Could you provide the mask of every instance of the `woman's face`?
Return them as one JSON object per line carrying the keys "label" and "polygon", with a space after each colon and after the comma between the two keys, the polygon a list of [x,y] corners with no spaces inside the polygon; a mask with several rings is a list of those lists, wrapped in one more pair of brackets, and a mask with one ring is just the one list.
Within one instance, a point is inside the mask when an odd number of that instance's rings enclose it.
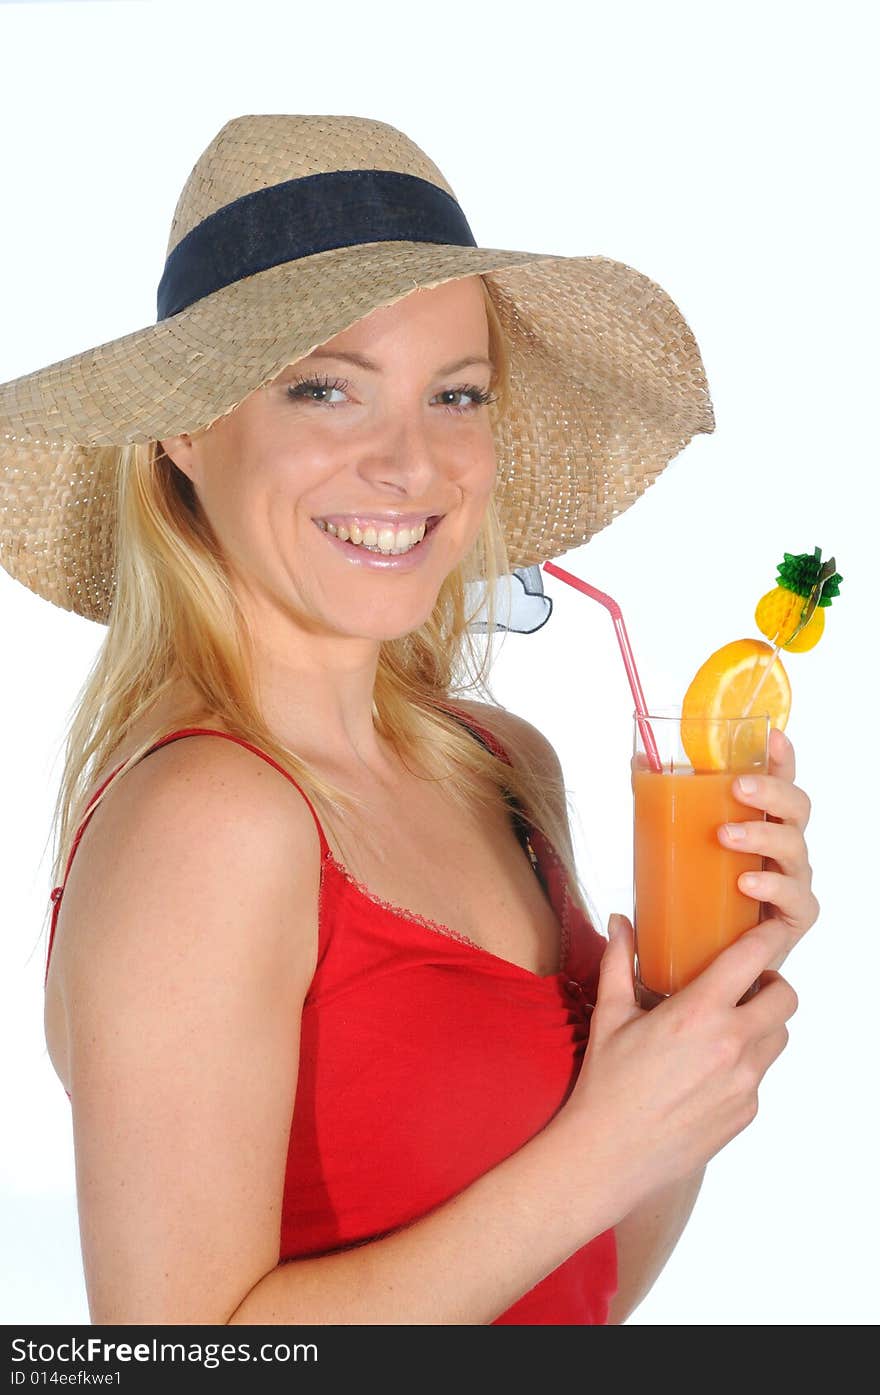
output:
{"label": "woman's face", "polygon": [[[251,620],[275,630],[289,621],[307,632],[386,639],[409,633],[428,619],[445,576],[467,555],[479,531],[495,480],[496,460],[486,406],[478,401],[490,385],[488,320],[478,277],[418,290],[391,306],[381,307],[285,370],[202,433],[163,440],[165,451],[190,478],[232,570],[233,582]],[[438,519],[407,555],[382,556],[368,547],[407,547],[413,538],[398,531],[406,523],[419,533],[425,520]],[[342,540],[318,523],[343,529]]]}

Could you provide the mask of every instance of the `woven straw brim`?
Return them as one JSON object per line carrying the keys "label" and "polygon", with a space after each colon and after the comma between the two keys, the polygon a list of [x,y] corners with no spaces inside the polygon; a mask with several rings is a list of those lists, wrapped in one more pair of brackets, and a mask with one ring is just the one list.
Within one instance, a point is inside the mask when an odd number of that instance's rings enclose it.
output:
{"label": "woven straw brim", "polygon": [[115,562],[115,480],[105,447],[195,432],[212,424],[275,375],[373,310],[451,279],[482,273],[498,310],[510,353],[510,410],[493,418],[498,464],[497,500],[512,567],[527,567],[577,548],[632,505],[694,434],[714,430],[714,416],[700,353],[690,328],[670,297],[653,281],[627,265],[601,256],[574,258],[513,251],[388,241],[337,249],[274,267],[208,295],[173,317],[0,385],[0,562],[15,579],[54,604],[106,624],[113,595]]}

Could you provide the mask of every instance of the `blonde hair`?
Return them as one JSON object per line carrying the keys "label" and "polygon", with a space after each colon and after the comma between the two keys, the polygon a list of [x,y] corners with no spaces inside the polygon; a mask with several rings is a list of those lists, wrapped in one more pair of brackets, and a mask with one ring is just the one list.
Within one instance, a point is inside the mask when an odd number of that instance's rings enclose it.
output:
{"label": "blonde hair", "polygon": [[[322,777],[267,728],[258,709],[252,682],[250,635],[228,576],[224,556],[186,477],[155,442],[104,448],[116,458],[118,536],[115,591],[104,642],[76,701],[67,731],[64,764],[52,825],[55,836],[52,885],[61,884],[73,840],[95,777],[134,724],[183,678],[198,695],[204,712],[222,720],[225,729],[261,747],[291,774],[320,811],[351,812],[361,801]],[[381,643],[372,703],[376,730],[394,745],[401,758],[444,784],[455,805],[474,812],[509,795],[552,844],[569,877],[573,901],[591,916],[568,846],[565,809],[553,779],[524,756],[512,767],[489,751],[441,708],[459,695],[475,694],[499,708],[490,690],[496,581],[511,570],[493,496],[471,554],[444,580],[430,618],[414,632]],[[487,307],[494,401],[487,406],[494,422],[505,409],[510,389],[508,357],[504,335],[487,282],[479,277]],[[469,609],[467,586],[475,580],[487,583],[485,601],[489,631],[482,652],[468,627],[484,597]],[[166,731],[157,726],[120,769],[130,768]]]}

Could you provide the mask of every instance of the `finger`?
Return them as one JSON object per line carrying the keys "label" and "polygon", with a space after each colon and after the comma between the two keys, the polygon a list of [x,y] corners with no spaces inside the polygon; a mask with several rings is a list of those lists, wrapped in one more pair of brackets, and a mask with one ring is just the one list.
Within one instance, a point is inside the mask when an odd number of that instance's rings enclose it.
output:
{"label": "finger", "polygon": [[737,885],[742,892],[759,900],[771,901],[775,904],[796,905],[799,900],[805,901],[810,890],[811,876],[802,872],[797,875],[786,872],[778,872],[772,866],[759,869],[747,868],[737,875]]}
{"label": "finger", "polygon": [[740,821],[718,825],[717,835],[720,842],[736,851],[759,853],[774,860],[782,872],[791,876],[801,875],[808,866],[808,853],[802,832],[790,823],[770,823],[762,821]]}
{"label": "finger", "polygon": [[592,1020],[594,1028],[615,1027],[629,1017],[642,1011],[637,1004],[633,972],[634,960],[634,934],[632,925],[625,916],[615,913],[609,919],[609,938],[600,963],[595,1008]]}
{"label": "finger", "polygon": [[793,1017],[799,1006],[798,996],[789,981],[773,970],[766,970],[761,973],[759,991],[737,1008],[739,1019],[746,1029],[758,1038],[778,1031],[779,1027]]}
{"label": "finger", "polygon": [[790,947],[791,929],[775,917],[770,917],[741,935],[734,943],[725,949],[685,988],[676,996],[706,997],[736,1005],[762,972]]}
{"label": "finger", "polygon": [[796,771],[796,764],[794,748],[789,738],[779,728],[771,727],[769,735],[768,752],[768,769],[770,774],[790,783],[794,782]]}
{"label": "finger", "polygon": [[791,924],[808,928],[818,917],[818,903],[807,883],[783,874],[766,870],[759,872],[744,872],[737,880],[738,888],[746,895],[760,902],[771,905],[780,916]]}
{"label": "finger", "polygon": [[811,812],[811,802],[805,792],[788,781],[770,773],[764,775],[751,773],[733,780],[732,788],[733,794],[740,803],[765,810],[769,817],[792,824],[802,832],[806,828]]}
{"label": "finger", "polygon": [[787,1026],[783,1025],[763,1036],[753,1047],[749,1054],[750,1063],[756,1075],[758,1083],[762,1080],[767,1071],[782,1053],[788,1044],[790,1036]]}

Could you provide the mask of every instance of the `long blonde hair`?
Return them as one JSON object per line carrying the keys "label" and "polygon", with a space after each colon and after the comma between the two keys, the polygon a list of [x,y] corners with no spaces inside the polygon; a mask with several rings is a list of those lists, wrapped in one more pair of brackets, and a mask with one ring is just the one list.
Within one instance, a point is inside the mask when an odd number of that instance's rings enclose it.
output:
{"label": "long blonde hair", "polygon": [[[67,730],[63,771],[54,813],[53,885],[61,884],[73,840],[95,777],[135,723],[183,678],[199,697],[205,712],[221,720],[226,730],[261,747],[291,774],[318,808],[344,813],[360,807],[361,801],[325,779],[267,728],[257,707],[252,679],[250,635],[230,582],[222,552],[189,482],[155,441],[105,449],[116,458],[118,537],[115,591],[104,641],[74,707]],[[380,644],[373,703],[375,729],[393,744],[403,761],[444,784],[453,802],[471,813],[510,795],[553,846],[568,875],[573,901],[593,919],[569,849],[564,810],[559,803],[557,785],[528,759],[511,756],[513,767],[491,753],[441,708],[468,694],[499,707],[490,690],[496,581],[511,569],[493,496],[471,553],[443,582],[430,618],[418,630]],[[480,277],[488,315],[494,415],[504,413],[510,389],[509,365],[503,330],[487,283]],[[489,633],[479,646],[468,627],[477,610],[468,606],[468,582],[486,582],[485,602]],[[121,767],[129,768],[166,732],[159,724]]]}

